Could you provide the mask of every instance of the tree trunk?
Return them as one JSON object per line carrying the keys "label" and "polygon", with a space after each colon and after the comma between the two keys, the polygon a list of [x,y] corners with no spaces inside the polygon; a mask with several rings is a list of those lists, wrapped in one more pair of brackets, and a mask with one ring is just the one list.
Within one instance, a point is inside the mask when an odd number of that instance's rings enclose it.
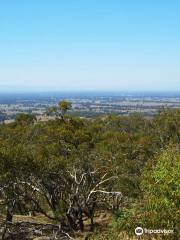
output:
{"label": "tree trunk", "polygon": [[83,215],[81,210],[80,215],[78,221],[79,219],[79,227],[81,231],[84,231],[84,228]]}
{"label": "tree trunk", "polygon": [[69,214],[65,215],[67,216],[68,222],[70,226],[71,229],[76,230],[77,230],[77,226],[75,222],[75,218],[74,220],[73,217]]}
{"label": "tree trunk", "polygon": [[93,221],[94,217],[95,216],[90,216],[91,226],[90,230],[93,231],[94,229],[94,219]]}
{"label": "tree trunk", "polygon": [[14,203],[15,202],[10,201],[7,205],[6,221],[7,222],[8,222],[12,223],[13,217]]}

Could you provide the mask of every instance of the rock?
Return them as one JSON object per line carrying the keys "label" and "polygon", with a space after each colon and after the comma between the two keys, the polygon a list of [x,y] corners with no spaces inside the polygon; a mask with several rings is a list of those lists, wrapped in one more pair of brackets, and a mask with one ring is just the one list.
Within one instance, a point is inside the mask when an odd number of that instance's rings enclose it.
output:
{"label": "rock", "polygon": [[34,234],[38,236],[42,236],[42,230],[34,230]]}

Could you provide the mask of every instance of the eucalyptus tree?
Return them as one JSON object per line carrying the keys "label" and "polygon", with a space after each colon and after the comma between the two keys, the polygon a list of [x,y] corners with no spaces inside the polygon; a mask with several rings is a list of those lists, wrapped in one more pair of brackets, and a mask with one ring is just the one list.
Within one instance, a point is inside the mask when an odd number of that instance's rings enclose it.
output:
{"label": "eucalyptus tree", "polygon": [[60,119],[64,120],[64,117],[68,110],[71,110],[72,106],[71,102],[70,102],[63,100],[59,102],[57,106],[50,107],[46,112],[47,115],[51,115],[56,117],[57,118],[62,118]]}

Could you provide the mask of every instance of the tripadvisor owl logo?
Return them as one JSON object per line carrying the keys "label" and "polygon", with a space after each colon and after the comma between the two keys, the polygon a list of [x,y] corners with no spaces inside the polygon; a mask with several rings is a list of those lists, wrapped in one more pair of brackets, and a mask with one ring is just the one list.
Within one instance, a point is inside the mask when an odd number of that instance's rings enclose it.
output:
{"label": "tripadvisor owl logo", "polygon": [[150,229],[144,228],[144,229],[141,227],[136,227],[135,229],[135,233],[137,236],[141,236],[143,234],[165,234],[163,235],[173,234],[174,232],[174,230],[172,229]]}
{"label": "tripadvisor owl logo", "polygon": [[144,231],[143,232],[143,228],[139,227],[136,227],[135,232],[136,235],[138,236],[142,235]]}

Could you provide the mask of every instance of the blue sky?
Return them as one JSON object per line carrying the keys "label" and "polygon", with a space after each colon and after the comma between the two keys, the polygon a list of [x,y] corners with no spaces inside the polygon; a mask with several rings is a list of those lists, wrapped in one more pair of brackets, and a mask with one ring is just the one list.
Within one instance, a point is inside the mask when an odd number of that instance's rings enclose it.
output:
{"label": "blue sky", "polygon": [[104,91],[145,90],[180,91],[180,0],[73,0],[7,0],[5,1],[0,1],[0,91],[30,91],[34,90],[38,91],[61,90],[100,90]]}

